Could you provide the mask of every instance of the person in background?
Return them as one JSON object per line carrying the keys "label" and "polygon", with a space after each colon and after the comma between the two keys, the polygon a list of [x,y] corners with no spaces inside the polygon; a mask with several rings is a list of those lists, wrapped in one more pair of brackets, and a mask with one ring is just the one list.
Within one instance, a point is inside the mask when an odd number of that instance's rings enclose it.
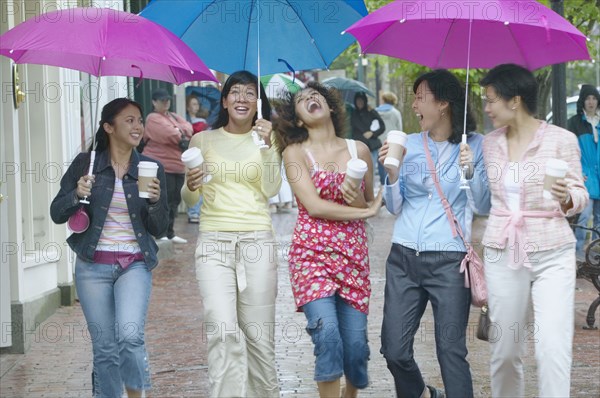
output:
{"label": "person in background", "polygon": [[383,134],[386,128],[385,124],[378,112],[368,106],[367,95],[363,92],[357,92],[354,97],[354,110],[351,116],[352,139],[360,141],[366,144],[371,154],[373,166],[378,163],[378,151],[382,144],[378,137]]}
{"label": "person in background", "polygon": [[[94,397],[122,397],[124,383],[129,398],[142,397],[142,391],[150,388],[150,375],[144,331],[152,284],[152,271],[158,264],[157,254],[158,248],[153,238],[162,235],[167,227],[168,215],[164,169],[159,162],[135,151],[144,134],[142,110],[139,104],[126,98],[117,98],[103,107],[96,137],[96,156],[92,176],[87,175],[90,159],[90,152],[77,155],[61,180],[60,190],[52,202],[50,212],[53,222],[63,224],[80,208],[80,198],[89,197],[90,204],[85,207],[91,224],[85,231],[70,235],[67,242],[77,256],[75,264],[75,285],[88,328],[93,350],[92,393]],[[158,163],[158,175],[148,186],[149,199],[140,198],[138,187],[138,165],[141,160]]]}
{"label": "person in background", "polygon": [[[496,130],[486,135],[483,147],[491,194],[491,209],[483,239],[485,270],[488,293],[489,319],[500,333],[491,337],[491,357],[490,361],[492,397],[524,397],[524,375],[523,358],[528,340],[534,341],[539,397],[569,397],[574,325],[574,303],[576,268],[575,261],[575,238],[566,218],[579,212],[587,205],[588,195],[583,184],[579,146],[576,137],[569,131],[536,119],[538,86],[535,77],[529,70],[515,64],[503,64],[491,69],[479,83],[485,89],[486,111]],[[568,163],[568,171],[565,178],[557,180],[551,187],[551,199],[542,195],[548,159],[558,159]],[[531,304],[533,308],[533,322],[529,319]]]}
{"label": "person in background", "polygon": [[[386,278],[381,341],[381,351],[394,378],[397,396],[401,398],[439,398],[444,396],[443,392],[425,383],[413,352],[414,338],[420,326],[422,316],[429,301],[433,311],[436,351],[446,394],[449,398],[473,398],[473,389],[466,342],[471,296],[470,289],[465,288],[465,276],[460,267],[468,249],[457,231],[459,225],[467,242],[471,241],[471,226],[474,212],[485,213],[489,208],[489,192],[485,175],[482,147],[483,136],[474,132],[476,126],[471,111],[465,103],[465,88],[450,71],[440,69],[428,72],[418,77],[412,86],[415,97],[412,107],[419,121],[422,134],[409,134],[406,144],[406,154],[400,168],[386,166],[388,176],[383,190],[386,208],[397,217],[392,236],[392,246],[386,264]],[[473,171],[466,190],[460,188],[459,166],[471,165]],[[429,169],[428,152],[437,170],[437,180],[446,200],[440,196]],[[467,106],[467,144],[461,144],[465,114]],[[379,159],[382,164],[390,148],[387,142],[381,147]]]}
{"label": "person in background", "polygon": [[[186,98],[186,120],[192,124],[193,134],[203,131],[209,128],[209,126],[206,120],[207,112],[201,108],[199,100],[195,95],[188,95]],[[188,206],[187,213],[189,223],[199,223],[200,209],[202,201],[202,196],[194,206]]]}
{"label": "person in background", "polygon": [[[272,328],[275,323],[275,304],[277,292],[277,266],[276,243],[268,207],[268,199],[279,191],[281,183],[281,158],[272,138],[271,109],[262,85],[258,85],[258,77],[247,71],[238,71],[229,76],[221,93],[221,110],[213,130],[194,135],[190,145],[200,149],[213,177],[206,183],[202,183],[206,172],[197,167],[188,171],[182,193],[184,201],[189,205],[194,205],[202,194],[200,233],[195,254],[196,274],[204,308],[204,331],[208,340],[208,375],[212,397],[241,397],[272,398],[279,397]],[[254,143],[253,133],[258,134],[268,147],[261,149]],[[259,88],[261,93],[263,119],[257,116]]]}
{"label": "person in background", "polygon": [[181,159],[181,153],[187,148],[182,148],[180,144],[183,140],[189,140],[192,136],[193,130],[192,125],[183,118],[175,113],[169,111],[171,104],[171,95],[163,88],[153,91],[152,96],[153,112],[147,115],[144,135],[145,145],[143,150],[144,154],[160,161],[164,165],[166,174],[167,192],[169,211],[169,220],[166,235],[160,239],[179,244],[187,243],[187,240],[176,235],[174,229],[174,224],[181,198],[180,192],[185,180],[185,167]]}
{"label": "person in background", "polygon": [[[591,218],[593,228],[600,229],[600,142],[599,138],[600,132],[600,94],[594,86],[585,84],[581,88],[577,105],[577,114],[568,120],[568,129],[577,136],[581,153],[581,162],[584,181],[590,198],[589,202],[579,216],[576,224],[587,227]],[[584,257],[584,246],[588,230],[580,228],[575,228],[575,235],[577,239],[576,248],[577,257]],[[597,233],[592,233],[592,240],[599,238]]]}
{"label": "person in background", "polygon": [[[297,309],[304,312],[307,319],[307,330],[313,340],[315,359],[315,375],[320,397],[340,397],[340,380],[343,374],[347,380],[343,398],[357,397],[358,390],[368,386],[367,366],[370,353],[367,340],[367,318],[370,293],[368,246],[364,220],[377,214],[381,206],[381,195],[374,199],[371,156],[368,147],[362,143],[343,138],[345,113],[338,91],[313,82],[300,92],[290,95],[278,109],[277,135],[286,168],[293,171],[298,178],[291,178],[290,183],[298,201],[298,216],[288,256],[291,282]],[[358,158],[369,166],[361,185],[342,189],[347,161]]]}
{"label": "person in background", "polygon": [[[398,100],[397,96],[391,92],[384,92],[381,97],[383,104],[375,109],[379,114],[385,125],[385,132],[378,137],[382,144],[386,141],[388,133],[393,130],[402,131],[403,126],[402,123],[402,116],[399,110],[395,107]],[[385,181],[385,170],[382,163],[377,162],[380,182],[383,187]]]}

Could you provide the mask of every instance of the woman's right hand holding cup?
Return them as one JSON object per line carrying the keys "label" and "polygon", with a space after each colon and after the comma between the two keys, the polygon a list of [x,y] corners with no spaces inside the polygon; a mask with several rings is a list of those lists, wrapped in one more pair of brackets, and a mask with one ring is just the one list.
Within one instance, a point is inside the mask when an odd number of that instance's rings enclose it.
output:
{"label": "woman's right hand holding cup", "polygon": [[201,187],[205,173],[200,167],[189,169],[186,175],[186,181],[187,187],[191,192],[195,191]]}

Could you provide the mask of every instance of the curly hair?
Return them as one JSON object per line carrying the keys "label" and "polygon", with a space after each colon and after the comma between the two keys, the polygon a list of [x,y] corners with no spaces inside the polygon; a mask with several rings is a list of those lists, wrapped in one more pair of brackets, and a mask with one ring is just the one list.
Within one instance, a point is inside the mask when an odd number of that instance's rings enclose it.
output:
{"label": "curly hair", "polygon": [[301,92],[312,88],[324,97],[331,111],[331,117],[335,131],[336,136],[343,138],[346,120],[345,106],[341,96],[337,89],[328,87],[316,82],[309,82],[306,88],[296,93],[287,93],[279,104],[277,105],[276,110],[278,117],[275,123],[275,130],[278,147],[281,154],[287,146],[298,143],[302,143],[308,139],[308,130],[303,126],[298,126],[299,119],[296,113],[296,98]]}

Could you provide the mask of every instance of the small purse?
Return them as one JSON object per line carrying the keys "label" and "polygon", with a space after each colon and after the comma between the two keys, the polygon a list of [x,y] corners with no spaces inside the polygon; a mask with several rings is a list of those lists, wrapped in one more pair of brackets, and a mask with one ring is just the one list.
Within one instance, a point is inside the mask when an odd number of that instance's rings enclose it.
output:
{"label": "small purse", "polygon": [[489,341],[489,337],[490,321],[488,307],[487,305],[483,305],[481,308],[478,324],[476,337],[481,340],[485,341]]}
{"label": "small purse", "polygon": [[67,222],[68,229],[75,233],[81,233],[87,230],[90,224],[90,220],[89,216],[86,211],[84,205],[81,205],[74,214],[70,216]]}
{"label": "small purse", "polygon": [[190,140],[185,135],[181,129],[179,129],[179,130],[181,134],[181,138],[178,144],[179,148],[180,148],[181,152],[185,152],[189,147]]}

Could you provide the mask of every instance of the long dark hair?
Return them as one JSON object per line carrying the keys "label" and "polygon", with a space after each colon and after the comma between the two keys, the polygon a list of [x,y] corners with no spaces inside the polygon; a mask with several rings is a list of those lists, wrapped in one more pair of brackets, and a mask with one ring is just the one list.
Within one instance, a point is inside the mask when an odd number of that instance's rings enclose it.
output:
{"label": "long dark hair", "polygon": [[[296,97],[302,92],[300,91],[294,94],[287,93],[277,108],[278,117],[275,126],[276,135],[279,151],[282,152],[288,146],[292,144],[304,142],[308,139],[308,130],[303,126],[298,126],[299,119],[296,113]],[[324,97],[331,111],[331,116],[335,131],[336,136],[343,137],[345,130],[346,116],[344,103],[337,89],[328,87],[316,82],[309,82],[306,89],[314,89]]]}
{"label": "long dark hair", "polygon": [[[227,110],[223,106],[223,101],[228,95],[232,87],[237,84],[247,85],[252,84],[256,87],[258,84],[258,78],[250,72],[244,70],[240,71],[234,72],[226,81],[221,92],[220,104],[220,108],[217,120],[213,126],[214,129],[218,129],[227,125],[229,121],[229,115]],[[260,97],[262,101],[262,114],[263,118],[270,121],[271,119],[271,106],[268,100],[262,82],[260,85]],[[253,124],[257,120],[256,114],[253,118]]]}
{"label": "long dark hair", "polygon": [[464,115],[465,106],[467,106],[467,118],[466,133],[468,134],[476,129],[476,123],[469,106],[465,102],[465,89],[455,75],[444,69],[437,69],[432,71],[425,73],[418,77],[413,86],[413,92],[416,93],[418,87],[423,81],[427,82],[429,88],[437,101],[445,101],[449,103],[449,115],[451,122],[451,128],[452,132],[448,141],[454,144],[461,143],[462,133],[463,133]]}
{"label": "long dark hair", "polygon": [[[138,108],[142,116],[144,115],[140,104],[127,98],[117,98],[106,104],[102,110],[98,129],[96,133],[96,151],[99,152],[106,150],[109,145],[109,137],[103,126],[106,123],[113,125],[115,117],[123,111],[127,106],[132,105]],[[92,144],[88,147],[88,152],[93,151]]]}

